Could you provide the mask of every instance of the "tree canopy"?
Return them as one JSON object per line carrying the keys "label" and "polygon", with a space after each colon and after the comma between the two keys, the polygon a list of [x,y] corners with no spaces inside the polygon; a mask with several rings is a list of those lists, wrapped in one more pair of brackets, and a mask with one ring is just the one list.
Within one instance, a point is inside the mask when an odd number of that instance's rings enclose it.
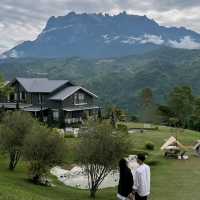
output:
{"label": "tree canopy", "polygon": [[37,124],[37,125],[33,127],[32,132],[32,134],[28,135],[27,136],[24,142],[24,152],[23,154],[26,161],[28,161],[29,165],[29,174],[32,181],[37,184],[41,184],[42,178],[45,178],[47,174],[49,168],[55,165],[60,164],[63,162],[64,156],[66,152],[66,150],[64,140],[58,133],[42,125]]}
{"label": "tree canopy", "polygon": [[88,184],[90,191],[91,197],[95,197],[95,194],[98,188],[104,179],[111,171],[111,170],[116,168],[119,160],[125,156],[127,156],[131,146],[127,133],[121,132],[117,130],[113,129],[112,125],[102,122],[101,124],[93,122],[88,124],[87,129],[82,130],[81,135],[81,140],[78,149],[78,158],[79,162],[83,165],[88,176]]}
{"label": "tree canopy", "polygon": [[193,111],[193,106],[194,98],[192,94],[192,90],[190,87],[186,86],[178,86],[180,87],[175,87],[169,95],[169,97],[168,104],[170,109],[174,112],[175,116],[179,119],[181,124],[186,127],[187,125],[188,127],[189,119]]}
{"label": "tree canopy", "polygon": [[0,96],[4,96],[8,94],[12,91],[11,87],[9,87],[9,86],[6,82],[1,74],[0,75]]}
{"label": "tree canopy", "polygon": [[145,88],[141,91],[140,98],[140,108],[139,115],[140,121],[147,123],[154,123],[158,121],[157,106],[154,101],[153,94],[153,92],[151,88]]}
{"label": "tree canopy", "polygon": [[13,112],[7,112],[2,119],[0,127],[0,144],[3,150],[7,152],[9,155],[10,160],[9,167],[10,170],[14,170],[22,154],[24,142],[26,135],[30,134],[35,123],[35,120],[28,113],[17,111]]}

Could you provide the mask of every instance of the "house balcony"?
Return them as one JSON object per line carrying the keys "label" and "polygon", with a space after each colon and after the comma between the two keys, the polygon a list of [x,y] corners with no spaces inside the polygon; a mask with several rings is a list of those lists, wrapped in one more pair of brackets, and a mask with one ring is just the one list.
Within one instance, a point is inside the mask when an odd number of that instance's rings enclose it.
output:
{"label": "house balcony", "polygon": [[83,119],[81,117],[79,118],[65,118],[65,123],[68,124],[82,123],[83,123]]}
{"label": "house balcony", "polygon": [[[0,106],[0,108],[11,109],[16,109],[17,107],[17,103],[15,102],[4,102],[2,103],[1,101]],[[23,103],[19,103],[19,109],[23,109],[31,106],[31,104]]]}

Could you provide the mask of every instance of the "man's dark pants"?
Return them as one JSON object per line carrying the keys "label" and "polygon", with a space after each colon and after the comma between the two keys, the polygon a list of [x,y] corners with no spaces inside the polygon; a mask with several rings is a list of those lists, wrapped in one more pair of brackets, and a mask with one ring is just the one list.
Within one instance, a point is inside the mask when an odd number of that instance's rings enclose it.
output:
{"label": "man's dark pants", "polygon": [[135,195],[135,200],[147,200],[147,196],[143,197],[139,196],[136,192]]}

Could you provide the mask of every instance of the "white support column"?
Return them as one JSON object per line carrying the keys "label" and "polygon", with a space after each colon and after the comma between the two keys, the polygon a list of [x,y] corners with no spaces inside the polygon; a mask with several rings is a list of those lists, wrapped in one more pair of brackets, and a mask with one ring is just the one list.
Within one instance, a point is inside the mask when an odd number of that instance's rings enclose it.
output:
{"label": "white support column", "polygon": [[7,97],[7,101],[10,102],[10,94],[8,94]]}
{"label": "white support column", "polygon": [[14,100],[17,101],[17,93],[14,93]]}
{"label": "white support column", "polygon": [[22,99],[22,92],[20,92],[19,99],[20,102]]}

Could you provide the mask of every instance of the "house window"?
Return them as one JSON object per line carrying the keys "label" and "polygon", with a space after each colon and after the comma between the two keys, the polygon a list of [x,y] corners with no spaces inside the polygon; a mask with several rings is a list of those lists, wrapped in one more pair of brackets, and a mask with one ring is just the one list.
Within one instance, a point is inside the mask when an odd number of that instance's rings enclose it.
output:
{"label": "house window", "polygon": [[85,98],[84,94],[80,93],[78,94],[79,104],[85,103]]}
{"label": "house window", "polygon": [[21,94],[21,100],[26,100],[26,94],[27,93],[23,92]]}
{"label": "house window", "polygon": [[76,93],[74,96],[74,104],[77,105],[82,104],[86,104],[86,102],[85,95],[82,93]]}
{"label": "house window", "polygon": [[59,111],[57,110],[53,110],[53,120],[58,121],[59,117]]}
{"label": "house window", "polygon": [[77,92],[74,96],[74,103],[75,105],[78,104],[78,96]]}
{"label": "house window", "polygon": [[15,101],[15,94],[14,93],[10,93],[8,96],[8,102],[12,102]]}

